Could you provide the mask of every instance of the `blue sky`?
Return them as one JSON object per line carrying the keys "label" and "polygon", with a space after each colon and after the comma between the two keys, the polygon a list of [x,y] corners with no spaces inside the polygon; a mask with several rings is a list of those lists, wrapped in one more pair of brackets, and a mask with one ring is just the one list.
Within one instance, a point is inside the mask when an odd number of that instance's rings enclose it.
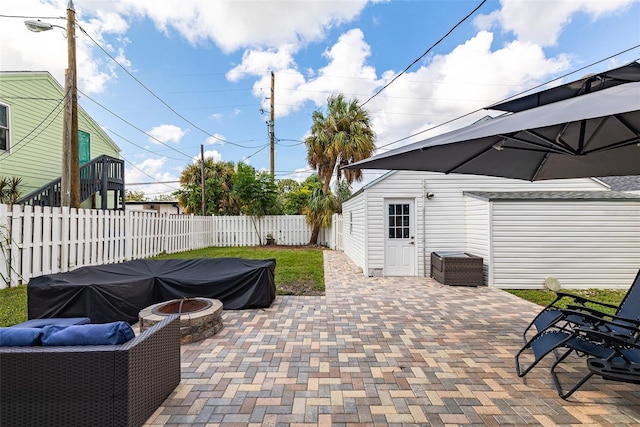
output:
{"label": "blue sky", "polygon": [[[261,171],[269,169],[269,108],[270,72],[275,72],[276,177],[303,180],[309,173],[303,141],[310,128],[312,111],[324,106],[329,95],[339,93],[366,103],[376,135],[379,152],[464,125],[486,114],[485,110],[428,132],[424,131],[575,70],[564,82],[640,59],[640,2],[628,0],[520,0],[486,1],[481,8],[378,96],[368,99],[427,50],[482,2],[465,0],[433,1],[315,1],[75,0],[76,19],[91,38],[77,30],[78,70],[81,106],[109,133],[126,161],[127,190],[144,191],[148,198],[177,189],[180,172],[199,155],[202,143],[207,156],[226,161],[245,161]],[[18,16],[34,18],[64,26],[64,20],[52,18],[65,16],[66,0],[24,0],[1,3],[0,9],[0,70],[48,71],[62,83],[66,61],[66,42],[60,30],[37,34],[28,32]],[[367,171],[365,181],[377,177],[381,171]],[[117,65],[101,48],[118,60]]]}

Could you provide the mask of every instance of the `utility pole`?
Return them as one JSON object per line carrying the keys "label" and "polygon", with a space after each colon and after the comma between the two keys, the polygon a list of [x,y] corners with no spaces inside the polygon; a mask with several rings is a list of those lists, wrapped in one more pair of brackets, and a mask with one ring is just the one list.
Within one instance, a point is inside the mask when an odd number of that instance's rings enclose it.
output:
{"label": "utility pole", "polygon": [[72,0],[69,0],[67,7],[67,33],[68,55],[68,80],[71,86],[68,88],[70,99],[70,116],[71,121],[69,138],[64,138],[69,141],[69,156],[68,160],[69,178],[69,190],[70,196],[68,205],[72,208],[79,208],[80,204],[80,184],[78,132],[77,81],[76,53],[75,30],[75,12]]}
{"label": "utility pole", "polygon": [[275,154],[274,149],[275,143],[274,120],[274,98],[275,76],[273,71],[271,71],[271,82],[270,105],[270,120],[269,124],[270,144],[270,169],[271,179],[274,180],[275,162]]}
{"label": "utility pole", "polygon": [[205,174],[204,151],[204,147],[202,143],[201,146],[201,198],[201,202],[202,216],[206,216],[206,211],[205,182]]}

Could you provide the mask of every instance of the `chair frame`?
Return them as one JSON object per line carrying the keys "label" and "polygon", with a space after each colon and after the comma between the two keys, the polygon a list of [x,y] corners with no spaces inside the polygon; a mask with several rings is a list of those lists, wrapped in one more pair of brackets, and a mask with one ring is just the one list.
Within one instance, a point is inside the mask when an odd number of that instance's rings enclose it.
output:
{"label": "chair frame", "polygon": [[[556,353],[556,361],[552,364],[551,373],[555,387],[560,397],[565,399],[569,397],[594,375],[594,372],[590,371],[566,392],[556,372],[557,367],[570,355],[575,353],[581,356],[589,356],[596,359],[609,360],[624,354],[625,349],[637,346],[640,335],[640,321],[636,321],[611,315],[611,318],[598,317],[590,313],[573,310],[563,310],[561,315],[566,318],[570,315],[579,315],[584,321],[572,328],[568,327],[564,324],[549,327],[538,333],[523,346],[515,356],[516,370],[518,376],[523,377],[551,352]],[[520,356],[530,349],[534,354],[534,360],[527,367],[523,369],[520,362]],[[565,349],[561,354],[557,353],[560,349]],[[622,330],[627,331],[627,334],[620,332]]]}
{"label": "chair frame", "polygon": [[[598,317],[603,318],[610,316],[615,317],[622,321],[632,320],[633,322],[640,321],[640,304],[633,304],[633,319],[629,315],[629,302],[632,296],[636,292],[640,293],[640,269],[620,304],[616,306],[612,304],[591,299],[584,297],[563,292],[556,292],[556,298],[538,313],[530,323],[525,328],[522,335],[524,344],[531,340],[526,337],[535,325],[537,334],[552,326],[560,325],[561,328],[575,327],[580,324],[580,316],[575,316],[576,313],[580,314],[586,312]],[[598,305],[598,306],[617,310],[613,316],[586,304]],[[557,306],[558,303],[565,298],[571,298],[574,304],[567,304],[568,311]]]}

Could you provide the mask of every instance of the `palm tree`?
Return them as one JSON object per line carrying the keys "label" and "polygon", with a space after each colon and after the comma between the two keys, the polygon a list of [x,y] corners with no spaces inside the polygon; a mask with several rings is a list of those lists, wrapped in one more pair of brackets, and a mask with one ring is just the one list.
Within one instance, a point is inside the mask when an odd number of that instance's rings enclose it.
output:
{"label": "palm tree", "polygon": [[[349,185],[362,179],[362,172],[358,169],[340,169],[348,164],[362,160],[371,156],[375,148],[375,135],[370,125],[369,113],[360,105],[357,99],[346,101],[343,94],[339,94],[328,97],[326,114],[321,111],[315,111],[312,116],[313,123],[310,136],[306,138],[305,143],[307,147],[307,159],[311,167],[315,168],[323,184],[321,192],[325,195],[329,194],[331,180],[335,174],[338,181],[344,179]],[[310,243],[316,244],[320,226],[316,221],[313,230]]]}
{"label": "palm tree", "polygon": [[14,176],[10,178],[8,177],[0,177],[0,203],[9,204],[13,204],[19,199],[21,194],[20,187],[23,178]]}
{"label": "palm tree", "polygon": [[[204,172],[207,210],[207,214],[234,214],[238,213],[237,203],[231,198],[232,178],[235,173],[235,166],[233,162],[215,162],[211,157],[204,159]],[[181,206],[185,209],[185,213],[201,213],[201,161],[200,160],[187,166],[183,171],[180,178],[181,188],[175,193]]]}

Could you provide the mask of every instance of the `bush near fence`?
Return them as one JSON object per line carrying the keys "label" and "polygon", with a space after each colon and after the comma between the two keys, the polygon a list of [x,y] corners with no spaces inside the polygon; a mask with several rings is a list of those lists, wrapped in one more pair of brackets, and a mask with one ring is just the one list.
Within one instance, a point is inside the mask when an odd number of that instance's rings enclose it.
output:
{"label": "bush near fence", "polygon": [[[307,245],[311,235],[311,229],[302,215],[266,216],[258,219],[244,216],[222,216],[162,215],[152,212],[130,211],[117,211],[40,207],[17,205],[11,206],[0,204],[0,288],[26,283],[31,277],[67,271],[83,266],[122,262],[127,260],[151,257],[163,253],[172,253],[214,246],[254,246],[265,243],[267,234],[272,235],[277,245]],[[319,238],[319,244],[338,250],[342,250],[342,215],[334,215],[332,228],[323,230]]]}

